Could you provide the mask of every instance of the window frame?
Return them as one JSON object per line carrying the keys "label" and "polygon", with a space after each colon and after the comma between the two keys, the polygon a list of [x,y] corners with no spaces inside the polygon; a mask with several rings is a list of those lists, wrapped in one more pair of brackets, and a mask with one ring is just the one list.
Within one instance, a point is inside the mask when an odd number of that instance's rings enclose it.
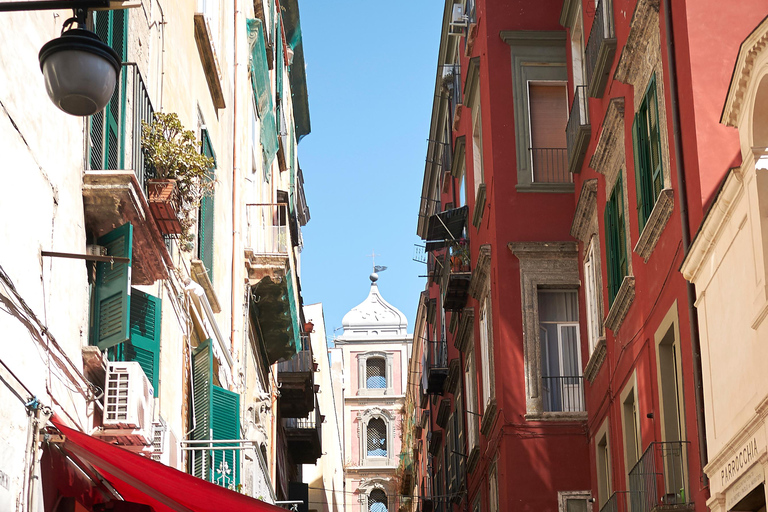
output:
{"label": "window frame", "polygon": [[591,356],[594,352],[603,333],[602,296],[600,282],[601,269],[599,252],[597,247],[599,242],[597,235],[592,234],[585,250],[585,255],[583,264],[584,280],[584,291],[587,326],[588,355]]}
{"label": "window frame", "polygon": [[629,275],[629,258],[627,248],[627,233],[626,214],[624,206],[624,196],[623,175],[620,170],[616,183],[611,192],[604,211],[604,225],[606,242],[607,286],[610,306],[612,305],[622,285],[624,278]]}
{"label": "window frame", "polygon": [[651,77],[641,102],[634,117],[632,128],[632,133],[634,160],[636,179],[637,203],[639,231],[642,232],[649,218],[664,185],[663,156],[661,141],[661,132],[656,74],[654,73]]}
{"label": "window frame", "polygon": [[[394,417],[388,410],[377,408],[373,408],[366,411],[358,417],[359,457],[360,466],[388,466],[392,465],[394,454],[394,448],[393,425]],[[385,456],[369,456],[367,448],[368,444],[368,430],[369,422],[376,419],[382,420],[385,426],[385,431],[387,451]]]}
{"label": "window frame", "polygon": [[[392,395],[395,393],[393,376],[394,366],[394,352],[372,351],[357,354],[358,368],[358,384],[357,395]],[[385,359],[385,370],[386,386],[383,388],[367,388],[367,361],[374,358]]]}

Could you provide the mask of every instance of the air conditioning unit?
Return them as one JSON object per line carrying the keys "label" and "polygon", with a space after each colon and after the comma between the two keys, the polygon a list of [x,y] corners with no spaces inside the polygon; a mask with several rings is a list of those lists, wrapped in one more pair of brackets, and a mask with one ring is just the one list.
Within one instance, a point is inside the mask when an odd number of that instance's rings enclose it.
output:
{"label": "air conditioning unit", "polygon": [[105,385],[102,429],[93,434],[107,441],[127,446],[133,446],[141,449],[153,444],[153,416],[154,402],[153,397],[154,391],[152,386],[138,362],[111,362],[108,366]]}
{"label": "air conditioning unit", "polygon": [[452,10],[451,21],[449,25],[449,34],[454,35],[459,35],[463,34],[463,29],[468,26],[468,17],[465,13],[463,4],[453,4]]}

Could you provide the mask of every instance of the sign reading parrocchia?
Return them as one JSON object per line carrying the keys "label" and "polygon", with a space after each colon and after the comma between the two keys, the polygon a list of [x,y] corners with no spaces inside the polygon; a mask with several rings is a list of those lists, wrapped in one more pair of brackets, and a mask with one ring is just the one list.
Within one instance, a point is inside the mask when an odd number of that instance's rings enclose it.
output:
{"label": "sign reading parrocchia", "polygon": [[722,468],[720,471],[721,486],[724,488],[726,486],[740,475],[742,471],[752,465],[758,459],[758,445],[755,437],[746,442]]}

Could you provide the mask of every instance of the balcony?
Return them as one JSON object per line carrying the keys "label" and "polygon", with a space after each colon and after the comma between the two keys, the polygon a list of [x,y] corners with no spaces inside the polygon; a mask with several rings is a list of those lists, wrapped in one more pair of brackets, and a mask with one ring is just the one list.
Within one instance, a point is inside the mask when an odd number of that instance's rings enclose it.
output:
{"label": "balcony", "polygon": [[427,364],[427,370],[428,374],[426,394],[430,395],[443,395],[445,388],[445,382],[448,376],[449,371],[447,357],[447,345],[444,339],[439,341],[433,341],[429,342],[429,354]]}
{"label": "balcony", "polygon": [[284,277],[273,279],[268,275],[250,286],[249,315],[251,332],[255,333],[255,342],[261,346],[266,366],[281,360],[291,360],[301,349],[298,302],[297,291],[297,286],[292,272],[288,271]]}
{"label": "balcony", "polygon": [[530,155],[533,174],[533,182],[550,184],[557,183],[572,183],[572,176],[568,169],[567,148],[529,148]]}
{"label": "balcony", "polygon": [[607,83],[609,73],[615,54],[617,43],[614,31],[612,6],[610,0],[599,0],[596,7],[594,19],[585,51],[586,70],[589,96],[596,98],[602,97]]}
{"label": "balcony", "polygon": [[689,510],[694,510],[694,506],[690,499],[688,490],[687,451],[688,443],[684,441],[675,442],[657,442],[651,443],[642,456],[629,473],[630,499],[632,512],[653,512]]}
{"label": "balcony", "polygon": [[442,446],[443,434],[443,430],[434,430],[428,433],[428,452],[434,456],[438,456],[440,450]]}
{"label": "balcony", "polygon": [[468,247],[462,239],[459,244],[452,244],[450,250],[448,261],[449,270],[443,274],[443,282],[441,287],[443,294],[442,298],[444,311],[460,311],[466,306],[468,295],[469,285],[471,278],[471,273]]}
{"label": "balcony", "polygon": [[296,464],[315,464],[322,454],[322,445],[321,426],[324,418],[320,413],[319,406],[315,398],[314,403],[314,411],[302,418],[288,418],[283,420],[283,424],[289,453]]}
{"label": "balcony", "polygon": [[[184,440],[180,441],[182,451],[187,453],[189,470],[190,474],[207,481],[229,489],[235,489],[240,485],[244,485],[242,467],[246,460],[256,460],[264,469],[265,465],[256,441],[243,439],[239,440]],[[252,471],[254,480],[252,486],[264,487],[268,482],[256,482],[260,475],[258,471]]]}
{"label": "balcony", "polygon": [[313,409],[315,400],[314,385],[314,372],[315,364],[311,350],[305,349],[299,352],[289,360],[278,363],[278,380],[280,391],[278,402],[279,414],[284,418],[302,418],[308,416]]}
{"label": "balcony", "polygon": [[430,216],[428,220],[426,239],[426,250],[429,252],[442,248],[464,237],[464,230],[468,213],[468,206],[446,210]]}
{"label": "balcony", "polygon": [[583,376],[544,376],[541,378],[542,384],[542,399],[545,412],[585,412]]}
{"label": "balcony", "polygon": [[577,86],[575,92],[566,129],[568,164],[568,171],[571,173],[579,173],[588,147],[591,131],[586,90],[586,86]]}
{"label": "balcony", "polygon": [[615,491],[610,497],[601,507],[599,512],[630,512],[629,505],[628,506],[630,493],[626,491]]}
{"label": "balcony", "polygon": [[103,111],[92,116],[89,121],[90,131],[88,154],[89,167],[85,172],[83,180],[83,201],[86,232],[97,238],[126,223],[133,224],[133,242],[132,285],[147,285],[168,277],[168,268],[172,268],[173,264],[163,236],[150,212],[146,192],[148,171],[141,149],[141,121],[152,122],[153,111],[145,84],[136,64],[125,63],[122,70],[112,101],[118,111],[121,104],[125,106],[124,112],[114,116],[117,125],[108,124]]}
{"label": "balcony", "polygon": [[289,267],[289,259],[292,247],[290,227],[288,222],[289,208],[288,203],[266,203],[262,204],[246,204],[246,226],[245,254],[249,280],[252,285],[268,277],[274,280],[283,279]]}

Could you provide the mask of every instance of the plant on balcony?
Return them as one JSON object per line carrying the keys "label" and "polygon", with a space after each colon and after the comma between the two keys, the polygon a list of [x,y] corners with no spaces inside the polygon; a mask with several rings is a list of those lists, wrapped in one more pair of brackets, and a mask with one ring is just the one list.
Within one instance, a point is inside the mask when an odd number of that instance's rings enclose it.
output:
{"label": "plant on balcony", "polygon": [[466,239],[461,238],[450,245],[450,268],[452,272],[470,272],[470,259],[469,248]]}
{"label": "plant on balcony", "polygon": [[214,159],[205,155],[200,152],[201,143],[192,131],[184,128],[176,113],[156,113],[151,124],[142,121],[142,131],[141,144],[147,163],[153,171],[154,178],[148,181],[147,190],[150,208],[163,234],[180,235],[182,248],[189,248],[193,239],[191,229],[195,222],[196,212],[203,197],[213,192],[214,182],[211,171],[214,165]]}

